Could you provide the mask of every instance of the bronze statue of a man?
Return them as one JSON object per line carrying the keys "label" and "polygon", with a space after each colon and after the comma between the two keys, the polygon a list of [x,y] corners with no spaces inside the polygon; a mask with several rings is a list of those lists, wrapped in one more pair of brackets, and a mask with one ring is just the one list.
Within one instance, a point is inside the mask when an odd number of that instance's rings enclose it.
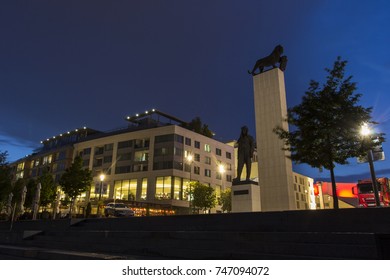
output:
{"label": "bronze statue of a man", "polygon": [[248,134],[248,127],[244,125],[241,129],[241,133],[239,138],[237,142],[238,148],[238,157],[237,178],[234,180],[239,182],[241,180],[241,176],[244,164],[246,167],[246,181],[250,181],[251,167],[252,159],[255,145],[253,137]]}

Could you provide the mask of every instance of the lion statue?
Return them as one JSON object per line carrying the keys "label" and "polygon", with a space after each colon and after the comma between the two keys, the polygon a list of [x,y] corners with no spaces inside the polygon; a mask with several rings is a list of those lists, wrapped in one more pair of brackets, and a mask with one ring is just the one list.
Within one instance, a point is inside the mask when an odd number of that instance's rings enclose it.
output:
{"label": "lion statue", "polygon": [[[254,66],[252,71],[247,70],[249,71],[247,72],[252,75],[256,75],[263,72],[265,67],[267,67],[271,66],[276,69],[276,64],[279,63],[279,67],[283,72],[286,68],[287,62],[287,56],[281,56],[283,53],[283,48],[281,45],[277,45],[274,49],[272,53],[268,56],[258,60]],[[260,73],[255,73],[257,69],[259,69]]]}

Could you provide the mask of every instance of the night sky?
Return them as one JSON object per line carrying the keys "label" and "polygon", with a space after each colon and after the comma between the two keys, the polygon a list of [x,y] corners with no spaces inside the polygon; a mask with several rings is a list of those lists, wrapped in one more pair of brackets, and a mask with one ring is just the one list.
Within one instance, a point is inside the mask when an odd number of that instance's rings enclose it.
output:
{"label": "night sky", "polygon": [[[372,119],[380,123],[375,129],[390,136],[389,116],[390,56],[390,1],[344,1],[336,0],[316,1],[206,0],[202,1],[176,0],[102,1],[98,0],[52,1],[23,1],[13,0],[0,2],[0,94],[1,98],[0,123],[0,151],[8,150],[10,162],[19,159],[41,145],[40,141],[66,131],[85,126],[104,131],[126,126],[125,117],[154,108],[188,121],[198,116],[215,132],[217,140],[226,141],[238,138],[241,126],[248,125],[250,134],[255,135],[252,77],[247,72],[258,59],[269,54],[277,44],[282,44],[289,61],[285,73],[288,108],[298,104],[312,79],[323,83],[326,76],[325,67],[331,67],[338,56],[348,61],[346,75],[352,75],[362,96],[360,105],[373,108]],[[351,158],[349,166],[337,166],[335,171],[338,181],[350,182],[369,177],[369,164],[358,164]],[[294,170],[318,180],[329,180],[329,171],[320,172],[305,165],[295,165]],[[389,160],[374,163],[378,176],[390,176]],[[386,156],[390,157],[390,145],[388,140],[384,145]]]}

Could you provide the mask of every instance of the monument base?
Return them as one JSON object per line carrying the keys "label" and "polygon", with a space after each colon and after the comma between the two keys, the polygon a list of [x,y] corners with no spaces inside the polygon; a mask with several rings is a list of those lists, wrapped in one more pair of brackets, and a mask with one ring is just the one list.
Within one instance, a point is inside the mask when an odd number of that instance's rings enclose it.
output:
{"label": "monument base", "polygon": [[261,211],[260,187],[256,182],[252,182],[248,183],[244,182],[241,184],[234,184],[232,187],[232,213],[239,212],[254,212]]}
{"label": "monument base", "polygon": [[259,184],[261,187],[262,211],[274,211],[297,210],[293,179],[292,162],[290,157],[291,153],[283,149],[285,143],[272,131],[279,126],[288,132],[288,124],[285,120],[288,111],[286,98],[284,74],[281,70],[276,68],[271,70],[267,71],[253,77],[254,87],[254,98],[256,122],[256,130]]}

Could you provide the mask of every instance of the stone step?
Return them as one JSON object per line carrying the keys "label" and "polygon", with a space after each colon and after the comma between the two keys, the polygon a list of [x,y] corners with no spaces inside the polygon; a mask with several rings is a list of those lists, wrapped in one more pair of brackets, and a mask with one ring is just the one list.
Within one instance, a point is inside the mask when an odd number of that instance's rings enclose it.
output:
{"label": "stone step", "polygon": [[4,256],[5,259],[23,259],[46,260],[53,260],[51,259],[60,260],[110,260],[127,259],[123,256],[112,255],[106,254],[96,253],[77,251],[70,250],[48,249],[49,248],[31,247],[14,246],[6,245],[0,245],[0,255]]}
{"label": "stone step", "polygon": [[72,230],[68,231],[49,231],[42,234],[46,238],[55,237],[53,238],[69,239],[84,242],[84,241],[97,240],[108,242],[110,240],[114,242],[123,242],[130,239],[166,239],[189,240],[206,240],[216,242],[224,242],[230,240],[238,240],[247,242],[253,244],[264,242],[291,243],[299,243],[342,244],[342,245],[349,244],[353,245],[366,244],[368,240],[374,240],[374,233],[368,233],[322,232],[231,232],[219,232],[213,231],[209,232],[199,231],[191,231],[187,232],[183,231],[173,232],[145,231],[75,231]]}
{"label": "stone step", "polygon": [[155,230],[180,231],[178,230],[193,231],[254,231],[258,232],[263,231],[305,231],[328,232],[338,231],[339,232],[373,232],[388,231],[388,225],[390,222],[390,208],[379,208],[373,209],[342,209],[336,210],[332,209],[315,211],[311,210],[291,211],[267,212],[237,213],[205,215],[188,215],[164,217],[147,217],[131,219],[108,219],[109,221],[100,222],[95,220],[87,220],[81,226],[88,226],[89,223],[96,223],[95,226],[100,226],[104,228],[108,222],[110,227],[114,226],[116,228],[131,226],[130,230]]}
{"label": "stone step", "polygon": [[67,250],[119,255],[138,255],[151,257],[192,259],[202,257],[206,259],[217,258],[230,259],[233,255],[241,259],[249,258],[296,259],[390,259],[390,254],[390,208],[376,209],[350,209],[307,211],[292,211],[176,216],[159,217],[105,218],[74,220],[16,221],[11,232],[9,228],[10,222],[0,222],[0,245],[20,245],[50,249]]}
{"label": "stone step", "polygon": [[185,249],[189,253],[197,251],[202,251],[204,255],[215,256],[216,254],[231,255],[239,251],[241,255],[250,254],[280,255],[291,256],[303,256],[317,258],[323,257],[330,258],[351,258],[356,259],[367,258],[371,259],[377,257],[376,239],[374,234],[334,233],[246,233],[194,232],[102,232],[98,231],[76,232],[54,232],[44,235],[34,236],[33,240],[24,242],[32,246],[44,246],[55,248],[103,252],[111,252],[121,254],[153,254],[165,256],[168,254],[172,255],[174,249]]}
{"label": "stone step", "polygon": [[[250,232],[336,232],[389,232],[390,216],[390,207],[382,207],[384,208],[356,209],[340,209],[290,211],[266,212],[238,213],[222,214],[200,215],[188,215],[157,217],[108,218],[82,219],[40,220],[30,221],[32,220],[16,221],[13,225],[13,230],[42,230],[53,229],[64,230],[71,227],[75,230],[92,230],[163,231],[224,231],[237,232],[241,231]],[[0,231],[10,229],[10,222],[0,221]]]}

